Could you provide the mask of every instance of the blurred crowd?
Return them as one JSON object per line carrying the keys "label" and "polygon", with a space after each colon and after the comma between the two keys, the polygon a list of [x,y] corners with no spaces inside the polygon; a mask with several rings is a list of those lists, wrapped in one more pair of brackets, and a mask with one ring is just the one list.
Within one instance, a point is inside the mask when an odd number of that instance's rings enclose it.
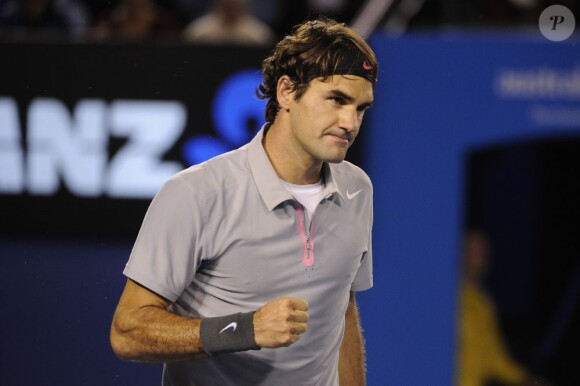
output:
{"label": "blurred crowd", "polygon": [[272,43],[289,31],[291,27],[308,17],[323,14],[345,22],[350,20],[363,1],[353,0],[193,0],[0,0],[0,36],[15,38],[43,37],[45,38],[66,36],[78,38],[99,39],[127,39],[176,38],[199,42],[220,43],[235,43],[267,45]]}
{"label": "blurred crowd", "polygon": [[[0,0],[0,38],[36,38],[69,37],[87,39],[129,39],[174,38],[200,42],[268,45],[282,37],[295,25],[309,17],[325,15],[347,23],[353,20],[367,0],[34,0]],[[411,28],[481,27],[506,27],[537,26],[538,17],[542,10],[555,2],[546,0],[395,0],[380,19],[378,27],[390,31],[399,32]],[[558,0],[558,4],[567,5],[576,15],[580,10],[577,0]]]}

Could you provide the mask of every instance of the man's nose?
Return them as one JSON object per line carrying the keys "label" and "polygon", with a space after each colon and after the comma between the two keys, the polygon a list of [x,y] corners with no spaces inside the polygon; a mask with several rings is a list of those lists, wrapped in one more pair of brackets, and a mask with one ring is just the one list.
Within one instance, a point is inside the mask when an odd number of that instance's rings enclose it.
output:
{"label": "man's nose", "polygon": [[358,111],[355,107],[345,106],[342,110],[340,114],[339,126],[343,129],[352,132],[356,132],[360,124],[359,119]]}

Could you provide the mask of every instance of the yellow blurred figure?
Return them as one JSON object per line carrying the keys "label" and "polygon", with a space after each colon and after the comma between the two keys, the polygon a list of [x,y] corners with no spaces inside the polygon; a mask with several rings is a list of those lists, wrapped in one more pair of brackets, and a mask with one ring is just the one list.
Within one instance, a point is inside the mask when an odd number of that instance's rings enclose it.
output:
{"label": "yellow blurred figure", "polygon": [[457,386],[482,386],[492,380],[498,381],[511,385],[523,385],[527,383],[528,375],[526,370],[512,358],[505,345],[498,324],[494,305],[480,284],[482,278],[486,271],[489,245],[486,236],[481,232],[475,231],[469,233],[466,237],[464,249],[464,268],[459,299],[459,324],[458,369]]}

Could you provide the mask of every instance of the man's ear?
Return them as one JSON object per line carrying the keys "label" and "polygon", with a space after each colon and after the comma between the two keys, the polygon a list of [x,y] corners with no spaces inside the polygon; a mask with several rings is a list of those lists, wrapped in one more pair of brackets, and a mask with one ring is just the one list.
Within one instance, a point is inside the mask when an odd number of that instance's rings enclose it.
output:
{"label": "man's ear", "polygon": [[294,91],[293,84],[291,80],[288,75],[284,75],[279,78],[277,85],[277,100],[279,105],[281,109],[288,111],[290,107],[291,102],[294,96]]}

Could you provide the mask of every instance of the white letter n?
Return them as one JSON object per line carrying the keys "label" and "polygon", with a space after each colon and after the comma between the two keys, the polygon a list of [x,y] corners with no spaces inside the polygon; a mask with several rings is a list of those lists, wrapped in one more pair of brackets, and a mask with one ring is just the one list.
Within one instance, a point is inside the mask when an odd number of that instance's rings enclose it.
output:
{"label": "white letter n", "polygon": [[28,114],[28,132],[27,136],[28,152],[28,185],[31,193],[48,195],[56,193],[59,189],[60,184],[59,173],[64,183],[71,193],[81,196],[99,196],[102,191],[102,181],[107,160],[107,145],[108,137],[105,132],[104,119],[106,106],[103,101],[93,100],[83,100],[78,103],[74,112],[74,120],[65,105],[60,100],[45,98],[37,98],[31,103]]}

